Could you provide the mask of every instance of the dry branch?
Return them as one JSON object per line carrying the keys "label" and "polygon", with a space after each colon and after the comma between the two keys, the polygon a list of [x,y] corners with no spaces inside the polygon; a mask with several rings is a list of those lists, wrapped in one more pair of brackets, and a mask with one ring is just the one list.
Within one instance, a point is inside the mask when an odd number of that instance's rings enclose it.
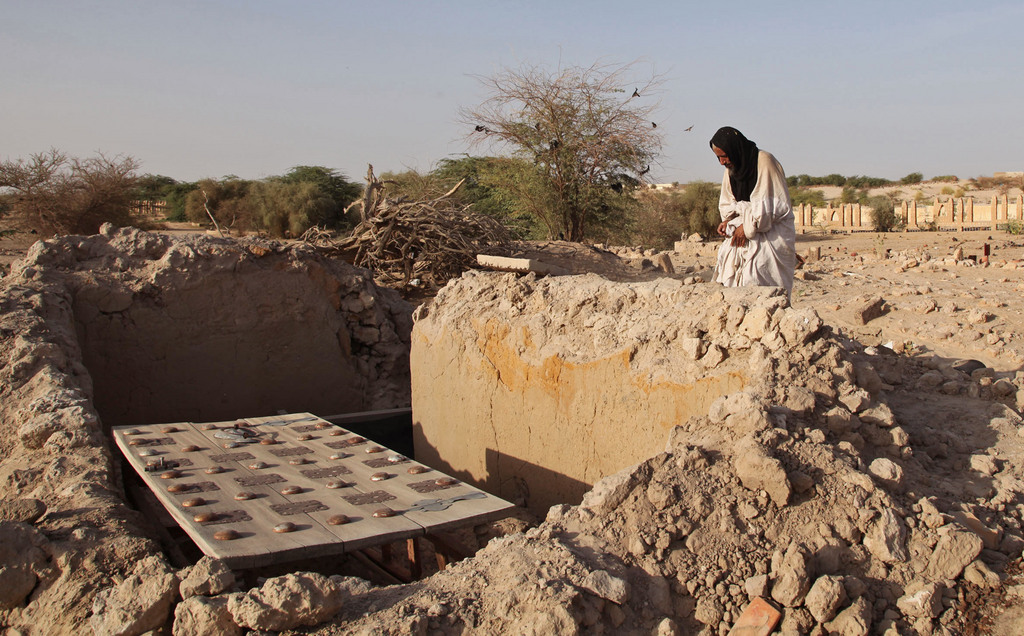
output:
{"label": "dry branch", "polygon": [[364,203],[372,203],[362,209],[362,219],[349,236],[338,241],[335,246],[353,256],[353,263],[374,271],[382,284],[403,287],[417,278],[424,286],[439,287],[475,264],[477,254],[489,252],[510,241],[510,234],[500,222],[491,217],[470,212],[468,206],[458,206],[450,200],[463,182],[437,198],[421,201],[408,201],[388,199],[380,181],[373,177],[372,167],[367,176],[369,182],[366,192],[374,194],[365,198]]}

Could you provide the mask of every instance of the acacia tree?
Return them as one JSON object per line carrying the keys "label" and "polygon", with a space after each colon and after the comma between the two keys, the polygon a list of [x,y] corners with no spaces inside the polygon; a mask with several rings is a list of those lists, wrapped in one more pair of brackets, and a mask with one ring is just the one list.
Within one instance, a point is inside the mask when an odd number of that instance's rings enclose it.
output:
{"label": "acacia tree", "polygon": [[549,189],[553,204],[542,213],[542,221],[553,235],[564,231],[568,240],[579,241],[585,237],[588,218],[594,210],[609,209],[607,198],[641,182],[661,149],[662,137],[651,117],[659,104],[654,97],[659,91],[662,80],[656,75],[637,84],[631,80],[634,65],[595,65],[588,67],[573,67],[550,72],[536,66],[502,70],[491,77],[477,77],[491,95],[478,107],[460,110],[459,119],[473,130],[467,136],[472,145],[491,144],[510,148],[517,157],[532,163]]}
{"label": "acacia tree", "polygon": [[0,193],[6,193],[8,214],[15,224],[47,234],[95,233],[103,222],[110,222],[119,225],[128,225],[131,221],[131,201],[138,163],[134,158],[121,156],[109,158],[102,154],[88,159],[71,158],[56,149],[31,155],[28,160],[19,159],[0,162]]}

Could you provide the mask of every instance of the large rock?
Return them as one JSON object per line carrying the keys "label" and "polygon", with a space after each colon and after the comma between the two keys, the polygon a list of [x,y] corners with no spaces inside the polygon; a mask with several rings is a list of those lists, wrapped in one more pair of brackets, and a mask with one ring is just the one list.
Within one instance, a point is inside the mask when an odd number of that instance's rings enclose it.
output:
{"label": "large rock", "polygon": [[837,636],[867,636],[871,622],[871,608],[864,596],[855,600],[851,605],[842,611],[831,621],[825,624],[826,633]]}
{"label": "large rock", "polygon": [[942,536],[936,544],[929,561],[927,571],[929,578],[936,579],[948,579],[953,580],[959,577],[967,565],[977,558],[983,548],[983,540],[974,533],[954,529]]}
{"label": "large rock", "polygon": [[227,599],[222,597],[209,598],[202,596],[193,596],[178,604],[175,609],[173,628],[173,636],[205,636],[209,635],[226,636],[240,636],[243,632],[242,628],[235,624],[227,607]]}
{"label": "large rock", "polygon": [[41,500],[33,498],[25,498],[11,500],[5,499],[0,501],[0,521],[11,521],[22,522],[31,524],[38,520],[46,511],[47,507]]}
{"label": "large rock", "polygon": [[895,514],[892,509],[886,508],[871,522],[863,540],[864,546],[877,558],[886,563],[905,562],[908,557],[906,549],[906,529],[904,524]]}
{"label": "large rock", "polygon": [[943,610],[942,597],[942,586],[935,582],[927,583],[918,580],[907,587],[904,594],[897,601],[897,607],[905,616],[917,618],[922,617],[937,617]]}
{"label": "large rock", "polygon": [[0,525],[0,610],[12,609],[22,604],[35,587],[41,575],[47,572],[47,557],[45,551],[48,541],[40,532],[26,523],[15,521],[2,521]]}
{"label": "large rock", "polygon": [[626,602],[629,597],[629,587],[627,582],[620,578],[614,576],[603,570],[597,570],[589,573],[583,583],[583,587],[590,592],[599,597],[620,605]]}
{"label": "large rock", "polygon": [[778,506],[785,506],[788,502],[791,492],[791,486],[785,470],[781,463],[776,459],[768,454],[767,450],[751,438],[747,437],[740,441],[735,447],[733,459],[733,465],[737,476],[745,487],[754,491],[765,490]]}
{"label": "large rock", "polygon": [[801,544],[793,543],[789,547],[784,555],[771,590],[771,595],[774,600],[786,607],[796,607],[801,605],[811,586],[810,563],[809,556],[805,548]]}
{"label": "large rock", "polygon": [[178,578],[161,558],[153,556],[145,558],[137,563],[132,574],[119,584],[100,591],[93,600],[93,614],[90,623],[96,636],[133,636],[158,628],[168,621],[172,603],[178,592]]}
{"label": "large rock", "polygon": [[193,566],[181,570],[178,574],[181,581],[180,586],[180,594],[183,599],[187,599],[193,596],[200,595],[209,596],[219,594],[235,585],[235,577],[232,571],[220,560],[205,555]]}
{"label": "large rock", "polygon": [[833,619],[838,609],[846,598],[845,588],[840,577],[829,575],[818,577],[807,594],[804,604],[819,623],[824,623]]}
{"label": "large rock", "polygon": [[255,588],[246,593],[235,593],[227,596],[227,608],[236,624],[254,630],[270,630],[279,631],[304,626],[310,626],[325,621],[339,611],[343,602],[343,596],[336,583],[321,574],[309,572],[301,572],[268,579],[261,588]]}

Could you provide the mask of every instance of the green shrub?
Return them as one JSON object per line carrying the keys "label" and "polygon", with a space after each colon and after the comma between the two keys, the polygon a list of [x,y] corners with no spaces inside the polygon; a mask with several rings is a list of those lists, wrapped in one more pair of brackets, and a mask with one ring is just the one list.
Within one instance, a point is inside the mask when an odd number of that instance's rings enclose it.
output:
{"label": "green shrub", "polygon": [[905,225],[905,221],[901,216],[896,213],[893,200],[885,196],[875,196],[867,199],[867,203],[872,209],[872,222],[874,230],[878,232],[889,232],[895,230],[901,230]]}
{"label": "green shrub", "polygon": [[790,189],[792,203],[795,207],[804,204],[809,204],[814,207],[824,207],[826,203],[823,190],[819,190],[803,188]]}
{"label": "green shrub", "polygon": [[336,201],[323,191],[321,187],[312,182],[300,182],[265,181],[252,183],[247,194],[247,202],[252,211],[255,227],[275,237],[297,238],[312,226],[324,224],[326,220],[336,218],[338,211]]}
{"label": "green shrub", "polygon": [[923,174],[919,172],[915,172],[907,175],[903,177],[900,181],[901,184],[908,185],[920,183],[923,179]]}

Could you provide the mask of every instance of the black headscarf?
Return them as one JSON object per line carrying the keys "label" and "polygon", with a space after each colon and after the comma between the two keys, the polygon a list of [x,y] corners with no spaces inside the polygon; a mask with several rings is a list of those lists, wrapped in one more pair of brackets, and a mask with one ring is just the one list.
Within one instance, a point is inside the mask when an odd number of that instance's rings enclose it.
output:
{"label": "black headscarf", "polygon": [[729,176],[733,195],[737,201],[750,201],[750,195],[756,184],[757,177],[758,149],[755,143],[749,140],[737,129],[730,127],[721,127],[710,140],[710,146],[719,148],[726,154],[732,165]]}

